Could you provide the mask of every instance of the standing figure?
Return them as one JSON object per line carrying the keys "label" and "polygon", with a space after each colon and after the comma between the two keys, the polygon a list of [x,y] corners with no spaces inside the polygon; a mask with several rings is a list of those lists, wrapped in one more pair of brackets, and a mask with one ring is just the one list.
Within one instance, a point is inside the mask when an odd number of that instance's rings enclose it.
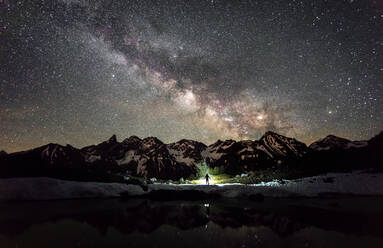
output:
{"label": "standing figure", "polygon": [[207,186],[208,184],[209,186],[209,181],[210,177],[207,173],[205,176]]}

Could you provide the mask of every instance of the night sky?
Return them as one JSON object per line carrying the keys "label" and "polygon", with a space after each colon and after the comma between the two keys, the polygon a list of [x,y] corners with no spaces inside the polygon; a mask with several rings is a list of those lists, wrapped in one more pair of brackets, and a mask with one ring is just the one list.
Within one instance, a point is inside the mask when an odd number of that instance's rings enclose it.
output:
{"label": "night sky", "polygon": [[22,150],[50,143],[71,144],[78,147],[101,142],[114,134],[121,140],[132,135],[142,137],[155,136],[165,142],[172,142],[185,138],[198,140],[210,145],[218,139],[257,139],[268,130],[299,139],[307,144],[328,134],[333,134],[355,140],[369,139],[383,129],[383,1],[376,0],[236,1],[130,1],[64,0],[60,1],[0,0],[0,149],[9,152]]}

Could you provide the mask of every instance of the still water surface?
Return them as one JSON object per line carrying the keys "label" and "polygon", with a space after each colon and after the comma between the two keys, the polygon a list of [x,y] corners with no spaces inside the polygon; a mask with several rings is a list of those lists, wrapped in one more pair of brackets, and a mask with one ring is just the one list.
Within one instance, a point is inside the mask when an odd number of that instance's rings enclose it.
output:
{"label": "still water surface", "polygon": [[176,201],[162,202],[145,199],[135,199],[124,201],[118,199],[98,200],[77,200],[13,203],[0,203],[0,247],[55,247],[207,247],[327,247],[383,247],[383,197],[353,198],[321,199],[267,199],[262,202],[230,199],[206,201]]}

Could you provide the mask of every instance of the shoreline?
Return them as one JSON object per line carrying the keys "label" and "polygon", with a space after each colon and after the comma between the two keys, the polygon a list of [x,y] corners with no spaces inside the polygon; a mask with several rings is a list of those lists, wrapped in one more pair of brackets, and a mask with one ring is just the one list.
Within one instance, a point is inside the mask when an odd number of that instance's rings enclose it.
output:
{"label": "shoreline", "polygon": [[361,171],[355,171],[348,173],[330,173],[322,175],[291,180],[265,182],[257,184],[219,184],[209,185],[187,184],[147,184],[147,189],[138,185],[118,183],[85,182],[69,181],[59,179],[42,177],[32,178],[12,178],[0,179],[0,202],[17,201],[58,200],[78,199],[101,198],[125,198],[144,197],[153,198],[157,200],[190,200],[214,198],[245,198],[257,200],[261,200],[265,197],[286,198],[333,197],[346,196],[383,196],[383,173],[372,173]]}

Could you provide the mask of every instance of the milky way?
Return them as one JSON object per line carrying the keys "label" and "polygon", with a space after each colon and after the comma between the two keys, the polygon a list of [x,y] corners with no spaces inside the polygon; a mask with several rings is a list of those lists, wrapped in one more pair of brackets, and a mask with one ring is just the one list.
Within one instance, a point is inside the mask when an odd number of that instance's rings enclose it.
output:
{"label": "milky way", "polygon": [[219,139],[257,139],[267,130],[294,137],[307,143],[331,133],[352,139],[367,139],[383,129],[383,4],[378,0],[328,1],[96,1],[76,0],[48,1],[4,1],[0,2],[0,150],[17,151],[49,143],[71,144],[78,147],[99,142],[115,133],[121,139],[134,135],[142,137],[155,136],[168,143],[184,138],[198,140],[209,144]]}

